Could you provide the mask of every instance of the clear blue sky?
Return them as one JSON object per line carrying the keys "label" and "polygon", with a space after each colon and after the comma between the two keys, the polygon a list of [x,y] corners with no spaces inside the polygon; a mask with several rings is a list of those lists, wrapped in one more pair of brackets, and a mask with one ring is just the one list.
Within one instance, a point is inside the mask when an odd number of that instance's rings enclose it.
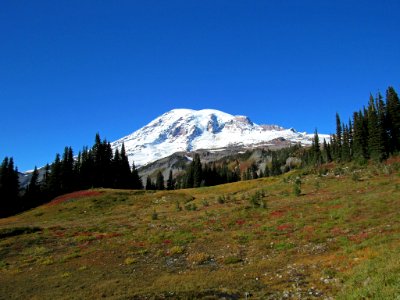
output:
{"label": "clear blue sky", "polygon": [[400,93],[400,0],[356,1],[300,1],[296,0],[276,1],[195,0],[141,1],[60,1],[2,0],[0,4],[0,159],[12,155],[21,171],[53,162],[56,152],[62,152],[65,146],[72,146],[76,153],[85,145],[92,146],[96,132],[112,141],[135,131],[166,111],[175,108],[213,108],[229,113],[247,115],[258,124],[276,124],[286,127],[293,127],[300,131],[331,133],[334,129],[336,111],[345,119],[368,101],[369,93],[383,92],[390,84]]}

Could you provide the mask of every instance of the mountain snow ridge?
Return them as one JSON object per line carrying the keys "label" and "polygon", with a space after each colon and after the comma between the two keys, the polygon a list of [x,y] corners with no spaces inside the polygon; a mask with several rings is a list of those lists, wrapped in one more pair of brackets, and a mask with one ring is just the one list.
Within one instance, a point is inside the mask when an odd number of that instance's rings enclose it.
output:
{"label": "mountain snow ridge", "polygon": [[[304,145],[311,144],[312,135],[298,132],[292,128],[288,129],[275,125],[258,125],[254,123],[246,116],[235,116],[218,110],[210,109],[197,110],[187,109],[174,109],[158,117],[142,128],[110,144],[114,150],[121,147],[123,142],[125,147],[130,163],[134,162],[136,166],[140,167],[178,152],[188,152],[203,149],[211,150],[225,148],[231,146],[253,146],[262,144],[267,145],[278,139],[284,139],[294,143],[300,143]],[[321,137],[328,137],[326,134]]]}

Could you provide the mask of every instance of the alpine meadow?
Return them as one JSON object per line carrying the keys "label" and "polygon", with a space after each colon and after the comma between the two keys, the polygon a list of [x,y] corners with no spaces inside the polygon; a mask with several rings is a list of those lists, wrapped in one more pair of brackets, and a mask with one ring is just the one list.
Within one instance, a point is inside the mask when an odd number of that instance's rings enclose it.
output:
{"label": "alpine meadow", "polygon": [[[70,146],[39,174],[38,168],[34,170],[24,192],[18,188],[18,174],[12,158],[4,158],[1,169],[2,216],[10,215],[0,220],[1,294],[7,299],[35,298],[44,299],[60,298],[161,299],[312,299],[316,298],[359,299],[393,299],[400,294],[399,276],[400,194],[400,159],[397,154],[400,146],[400,102],[395,89],[388,87],[385,102],[382,96],[372,97],[364,109],[354,113],[354,118],[348,124],[342,123],[337,115],[336,133],[321,142],[316,131],[309,144],[293,143],[275,146],[255,145],[242,153],[228,151],[215,161],[202,163],[201,158],[210,156],[213,150],[186,152],[187,161],[179,161],[179,166],[161,164],[142,183],[141,169],[129,164],[124,144],[113,152],[110,143],[96,135],[95,144],[90,148],[86,147],[75,157]],[[169,173],[168,179],[164,178],[163,173]]]}

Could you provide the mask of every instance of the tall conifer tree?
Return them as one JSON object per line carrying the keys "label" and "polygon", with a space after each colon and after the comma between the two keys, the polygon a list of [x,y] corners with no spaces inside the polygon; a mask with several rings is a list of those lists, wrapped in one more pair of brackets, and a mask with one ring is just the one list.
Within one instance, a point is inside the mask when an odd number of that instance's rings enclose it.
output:
{"label": "tall conifer tree", "polygon": [[172,168],[169,172],[169,176],[167,182],[167,190],[173,190],[174,188],[174,184],[175,186],[173,177]]}
{"label": "tall conifer tree", "polygon": [[320,149],[319,136],[316,128],[314,134],[314,135],[312,143],[312,147],[313,157],[314,164],[319,165],[323,164],[322,163],[322,158]]}
{"label": "tall conifer tree", "polygon": [[340,161],[341,159],[342,149],[342,135],[343,131],[341,122],[340,117],[338,113],[336,113],[336,142],[334,146],[335,158],[336,159]]}
{"label": "tall conifer tree", "polygon": [[55,160],[52,164],[50,170],[51,170],[50,174],[49,185],[50,193],[50,197],[54,197],[61,194],[62,188],[61,190],[62,183],[61,174],[62,170],[62,166],[60,158],[60,154],[57,153],[56,156]]}
{"label": "tall conifer tree", "polygon": [[342,126],[343,130],[342,140],[341,155],[341,160],[344,162],[349,162],[351,159],[350,137],[350,131],[348,126],[343,124]]}
{"label": "tall conifer tree", "polygon": [[158,171],[156,179],[156,190],[164,190],[165,188],[164,181],[164,177],[161,171]]}
{"label": "tall conifer tree", "polygon": [[371,94],[368,109],[368,144],[369,154],[370,158],[377,161],[381,161],[384,157],[384,144],[382,139],[382,135],[381,131],[382,129],[380,126],[378,114],[374,99]]}
{"label": "tall conifer tree", "polygon": [[399,98],[394,88],[390,86],[386,92],[386,108],[387,122],[388,130],[389,150],[391,153],[400,151],[400,103]]}
{"label": "tall conifer tree", "polygon": [[193,162],[193,187],[200,187],[203,179],[202,174],[202,165],[201,163],[199,154],[195,154],[195,156]]}
{"label": "tall conifer tree", "polygon": [[128,157],[127,157],[125,148],[124,143],[123,143],[121,147],[121,154],[120,152],[121,160],[120,168],[121,180],[121,188],[126,189],[128,189],[132,187],[132,176],[131,169],[129,163]]}
{"label": "tall conifer tree", "polygon": [[143,184],[141,178],[140,178],[137,170],[135,166],[134,161],[132,164],[131,181],[132,179],[130,186],[134,189],[143,189]]}
{"label": "tall conifer tree", "polygon": [[25,208],[35,207],[36,205],[40,204],[41,198],[40,200],[41,194],[41,193],[39,181],[39,175],[36,165],[32,173],[30,181],[25,194],[24,196],[25,200],[24,207]]}
{"label": "tall conifer tree", "polygon": [[14,162],[12,156],[11,158],[5,157],[0,167],[0,216],[6,216],[11,214],[15,212],[19,209],[20,204],[19,199],[19,188],[18,171],[16,167],[14,167]]}

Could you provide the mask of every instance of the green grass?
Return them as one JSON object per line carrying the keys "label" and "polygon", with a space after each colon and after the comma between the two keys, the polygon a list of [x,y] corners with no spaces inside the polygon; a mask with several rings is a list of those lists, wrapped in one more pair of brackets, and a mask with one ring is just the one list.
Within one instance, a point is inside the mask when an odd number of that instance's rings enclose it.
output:
{"label": "green grass", "polygon": [[[397,167],[387,166],[380,168],[372,166],[335,166],[320,173],[296,171],[274,178],[266,178],[212,187],[174,191],[147,192],[102,189],[88,197],[65,197],[66,201],[53,205],[45,205],[19,215],[0,220],[0,298],[11,299],[144,299],[216,299],[220,298],[241,299],[252,294],[250,299],[313,298],[362,299],[395,299],[399,296],[400,260],[400,178]],[[301,175],[301,195],[293,193],[293,183]]]}
{"label": "green grass", "polygon": [[400,259],[400,248],[396,247],[391,249],[382,249],[377,253],[375,257],[363,262],[355,268],[351,274],[345,277],[346,282],[345,283],[342,291],[338,294],[338,299],[400,299]]}

